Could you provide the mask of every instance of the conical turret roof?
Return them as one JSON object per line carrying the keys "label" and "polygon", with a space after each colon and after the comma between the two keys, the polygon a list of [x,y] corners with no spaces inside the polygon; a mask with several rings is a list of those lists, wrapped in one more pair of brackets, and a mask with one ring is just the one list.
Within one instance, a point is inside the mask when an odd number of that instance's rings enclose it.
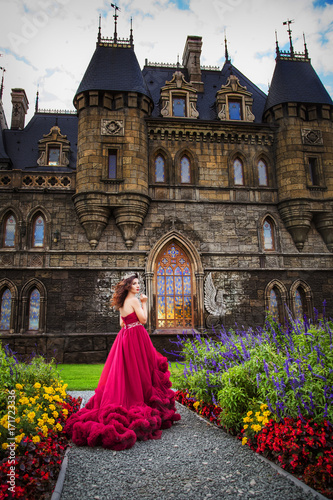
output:
{"label": "conical turret roof", "polygon": [[118,45],[120,46],[98,44],[80,84],[76,93],[77,96],[79,93],[91,90],[101,90],[115,92],[135,92],[143,94],[150,98],[151,96],[144,79],[134,51],[133,47],[129,45]]}
{"label": "conical turret roof", "polygon": [[305,103],[324,104],[333,105],[332,100],[311,64],[310,59],[304,59],[296,60],[292,58],[277,58],[276,64],[274,72],[265,107],[265,111],[278,104],[289,102]]}

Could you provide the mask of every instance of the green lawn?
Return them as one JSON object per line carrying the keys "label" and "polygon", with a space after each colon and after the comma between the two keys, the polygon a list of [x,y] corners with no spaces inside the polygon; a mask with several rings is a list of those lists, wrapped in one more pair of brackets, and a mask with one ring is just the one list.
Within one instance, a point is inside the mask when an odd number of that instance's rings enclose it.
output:
{"label": "green lawn", "polygon": [[[94,390],[97,386],[104,364],[59,364],[57,368],[61,378],[68,386],[67,390]],[[175,362],[172,362],[170,370],[171,374],[171,381],[174,385],[174,376],[178,371],[183,372],[183,367]]]}

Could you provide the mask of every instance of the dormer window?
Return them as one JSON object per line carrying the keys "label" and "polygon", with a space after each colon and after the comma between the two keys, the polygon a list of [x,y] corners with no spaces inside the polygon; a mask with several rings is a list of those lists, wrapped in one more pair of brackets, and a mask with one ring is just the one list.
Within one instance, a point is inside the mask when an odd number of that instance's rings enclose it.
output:
{"label": "dormer window", "polygon": [[186,99],[183,97],[173,96],[172,99],[172,106],[173,116],[180,117],[185,117],[186,115]]}
{"label": "dormer window", "polygon": [[235,100],[228,100],[229,114],[229,119],[232,120],[241,120],[242,118],[241,105],[241,101]]}
{"label": "dormer window", "polygon": [[37,163],[40,166],[67,166],[69,163],[70,143],[67,139],[67,135],[62,135],[58,126],[53,126],[48,134],[43,135],[43,139],[40,139],[38,144],[39,156]]}
{"label": "dormer window", "polygon": [[252,112],[253,97],[251,93],[247,91],[246,87],[241,85],[238,78],[234,75],[230,75],[227,81],[226,85],[222,85],[220,90],[216,93],[216,102],[218,113],[218,118],[221,120],[235,120],[253,122],[255,118]]}
{"label": "dormer window", "polygon": [[60,165],[60,147],[50,146],[48,148],[48,165]]}
{"label": "dormer window", "polygon": [[191,83],[186,82],[185,78],[182,72],[176,70],[171,81],[166,81],[165,86],[161,88],[161,115],[164,117],[191,118],[198,118],[199,114],[196,108],[197,98],[197,91]]}

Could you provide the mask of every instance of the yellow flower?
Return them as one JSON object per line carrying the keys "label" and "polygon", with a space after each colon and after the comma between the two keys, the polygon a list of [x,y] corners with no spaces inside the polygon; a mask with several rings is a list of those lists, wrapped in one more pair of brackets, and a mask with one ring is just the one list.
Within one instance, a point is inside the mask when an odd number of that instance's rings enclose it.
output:
{"label": "yellow flower", "polygon": [[57,423],[55,427],[60,431],[64,430],[63,429],[62,425],[59,423]]}
{"label": "yellow flower", "polygon": [[260,407],[261,411],[263,411],[266,407],[267,409],[267,404],[262,404]]}
{"label": "yellow flower", "polygon": [[17,383],[15,387],[19,390],[23,389],[23,386],[21,384]]}
{"label": "yellow flower", "polygon": [[44,420],[42,419],[38,419],[38,424],[41,428],[43,426],[44,422]]}
{"label": "yellow flower", "polygon": [[18,435],[15,437],[15,441],[16,443],[20,443],[25,435],[24,434],[23,432],[22,434]]}
{"label": "yellow flower", "polygon": [[64,415],[68,415],[68,410],[65,408],[63,408],[62,412]]}
{"label": "yellow flower", "polygon": [[20,417],[17,417],[15,420],[16,423],[20,423]]}
{"label": "yellow flower", "polygon": [[242,445],[245,445],[247,443],[248,439],[247,437],[243,437],[242,440]]}
{"label": "yellow flower", "polygon": [[54,404],[50,404],[49,407],[51,410],[52,411],[54,411],[56,408]]}
{"label": "yellow flower", "polygon": [[29,420],[30,419],[33,420],[35,416],[35,412],[33,411],[31,412],[29,412],[27,416]]}
{"label": "yellow flower", "polygon": [[34,384],[34,388],[38,389],[41,388],[41,384],[37,382]]}
{"label": "yellow flower", "polygon": [[39,442],[40,442],[40,437],[38,436],[34,436],[32,439],[32,440],[35,444]]}
{"label": "yellow flower", "polygon": [[243,422],[248,422],[249,420],[249,418],[248,417],[244,417],[243,420]]}
{"label": "yellow flower", "polygon": [[42,417],[45,421],[49,418],[47,413],[44,413],[43,412]]}
{"label": "yellow flower", "polygon": [[245,426],[244,424],[244,429],[247,429],[248,427],[247,423]]}
{"label": "yellow flower", "polygon": [[257,418],[258,422],[259,422],[263,421],[264,417],[262,416],[257,416]]}
{"label": "yellow flower", "polygon": [[54,418],[48,418],[47,423],[51,424],[49,425],[54,425],[55,421]]}
{"label": "yellow flower", "polygon": [[46,425],[45,424],[42,428],[42,430],[44,437],[47,437],[48,433],[48,429]]}
{"label": "yellow flower", "polygon": [[269,416],[271,412],[270,411],[267,411],[263,412],[263,415],[267,417],[268,416]]}
{"label": "yellow flower", "polygon": [[2,449],[6,450],[8,446],[8,443],[3,443],[2,445]]}
{"label": "yellow flower", "polygon": [[247,416],[251,416],[253,413],[254,412],[251,411],[247,412]]}
{"label": "yellow flower", "polygon": [[52,414],[54,418],[57,418],[59,415],[60,414],[56,411],[53,411]]}

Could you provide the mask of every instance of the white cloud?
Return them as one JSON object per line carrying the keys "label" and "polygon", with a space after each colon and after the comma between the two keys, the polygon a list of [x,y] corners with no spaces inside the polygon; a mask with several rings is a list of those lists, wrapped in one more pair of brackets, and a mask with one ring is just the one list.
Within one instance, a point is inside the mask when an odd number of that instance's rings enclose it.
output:
{"label": "white cloud", "polygon": [[[198,35],[203,37],[202,64],[216,66],[224,63],[224,28],[227,30],[228,48],[233,64],[258,86],[265,89],[273,74],[275,60],[275,28],[278,32],[280,48],[287,48],[289,43],[286,28],[282,24],[288,17],[295,20],[292,26],[295,50],[303,51],[302,33],[305,32],[310,56],[315,69],[321,76],[328,90],[332,92],[333,84],[333,60],[331,56],[333,40],[333,5],[328,5],[324,8],[314,8],[312,0],[279,0],[210,0],[203,5],[202,0],[190,0],[188,10],[181,10],[168,0],[119,0],[118,36],[128,37],[132,15],[135,49],[141,68],[146,60],[160,62],[176,62],[178,53],[181,61],[187,35]],[[11,112],[10,89],[16,87],[25,88],[30,103],[29,118],[33,115],[35,95],[39,83],[40,108],[71,109],[74,94],[94,52],[98,27],[98,15],[102,13],[102,36],[113,36],[113,10],[107,0],[29,0],[28,12],[23,0],[1,0],[0,39],[0,53],[4,54],[0,61],[0,65],[6,68],[4,102],[8,122]],[[46,69],[55,70],[49,74]]]}

